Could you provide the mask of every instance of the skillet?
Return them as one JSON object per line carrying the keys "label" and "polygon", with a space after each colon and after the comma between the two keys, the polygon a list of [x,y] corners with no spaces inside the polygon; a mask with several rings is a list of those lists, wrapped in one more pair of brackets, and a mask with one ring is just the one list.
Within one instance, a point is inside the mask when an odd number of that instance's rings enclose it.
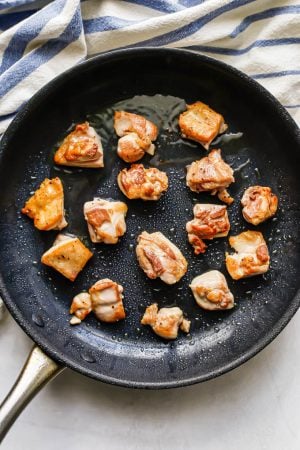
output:
{"label": "skillet", "polygon": [[[230,66],[187,50],[159,48],[138,48],[113,52],[96,57],[62,74],[42,89],[23,107],[2,138],[0,160],[0,292],[12,316],[40,348],[57,363],[104,382],[135,388],[167,388],[185,386],[218,376],[240,365],[266,346],[284,327],[299,307],[300,253],[300,216],[299,131],[295,123],[275,98],[256,82]],[[185,165],[207,154],[199,145],[183,140],[178,132],[177,117],[185,109],[185,103],[202,100],[224,115],[229,128],[225,136],[218,138],[211,148],[221,148],[223,157],[235,170],[235,183],[229,189],[235,200],[229,211],[232,235],[254,228],[243,220],[240,209],[240,199],[246,187],[257,184],[270,186],[279,197],[279,209],[276,217],[256,228],[264,234],[271,256],[271,270],[265,275],[235,282],[228,276],[224,263],[224,252],[228,250],[227,239],[213,240],[204,256],[195,257],[187,241],[184,224],[192,218],[192,206],[198,202],[220,203],[209,195],[192,193],[185,186]],[[112,117],[115,108],[144,114],[160,127],[155,157],[146,156],[142,162],[147,166],[154,166],[169,173],[170,189],[158,202],[128,201],[116,186],[116,174],[127,165],[116,156],[117,139],[113,132]],[[55,239],[56,232],[38,232],[29,219],[19,214],[24,202],[45,178],[59,176],[64,186],[68,226],[66,230],[79,236],[95,254],[73,284],[54,271],[41,265],[40,257]],[[134,249],[138,234],[142,231],[161,231],[182,250],[189,263],[189,271],[180,282],[172,286],[147,279],[137,264]],[[127,320],[114,324],[102,324],[90,315],[80,326],[70,327],[68,310],[72,296],[106,276],[124,285]],[[53,153],[58,144],[74,124],[86,120],[101,134],[105,155],[105,169],[58,168],[53,165]],[[82,211],[83,203],[95,196],[125,200],[129,207],[127,218],[128,232],[116,246],[94,245],[90,243]],[[204,312],[196,305],[188,286],[193,277],[209,269],[217,269],[223,272],[235,297],[236,306],[232,311]],[[175,342],[165,342],[139,323],[146,306],[155,301],[161,306],[179,306],[192,321],[190,335],[181,335]]]}

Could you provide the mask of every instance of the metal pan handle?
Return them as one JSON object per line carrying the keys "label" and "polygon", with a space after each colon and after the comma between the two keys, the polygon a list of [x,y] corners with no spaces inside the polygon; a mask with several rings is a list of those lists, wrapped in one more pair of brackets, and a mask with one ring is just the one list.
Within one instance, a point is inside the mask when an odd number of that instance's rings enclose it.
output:
{"label": "metal pan handle", "polygon": [[55,362],[42,351],[39,347],[35,346],[30,353],[24,366],[19,376],[11,390],[0,406],[0,444],[7,432],[22,411],[33,397],[39,392],[42,387],[60,373],[65,368]]}

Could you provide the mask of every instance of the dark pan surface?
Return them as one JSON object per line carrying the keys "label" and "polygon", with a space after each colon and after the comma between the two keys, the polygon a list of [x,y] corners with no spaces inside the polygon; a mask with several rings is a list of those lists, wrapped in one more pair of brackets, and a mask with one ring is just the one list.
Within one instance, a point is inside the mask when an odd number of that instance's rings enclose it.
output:
{"label": "dark pan surface", "polygon": [[[296,311],[299,303],[300,263],[300,211],[299,138],[296,125],[281,106],[259,85],[230,67],[192,52],[162,49],[138,49],[113,53],[93,59],[57,78],[35,96],[19,114],[3,138],[0,165],[0,202],[1,292],[8,307],[21,326],[50,355],[67,366],[100,380],[127,386],[156,388],[181,386],[209,379],[236,367],[259,351],[277,335]],[[199,99],[207,103],[225,116],[231,135],[221,138],[215,148],[221,147],[223,157],[235,170],[236,183],[229,188],[236,201],[229,209],[233,235],[251,227],[242,218],[239,201],[245,188],[255,184],[270,186],[279,197],[280,207],[276,218],[256,228],[265,235],[271,255],[271,269],[266,275],[238,282],[231,281],[224,264],[224,253],[228,248],[227,239],[213,240],[204,256],[195,257],[187,241],[184,223],[192,218],[192,207],[195,202],[220,202],[208,195],[191,193],[185,186],[185,165],[206,155],[201,146],[181,140],[177,126],[177,116],[184,108],[184,99],[189,103]],[[157,166],[169,174],[170,188],[160,202],[128,201],[116,186],[117,172],[127,165],[116,156],[116,140],[112,125],[112,113],[117,107],[146,115],[160,127],[156,157],[144,157],[143,164]],[[73,284],[39,262],[42,253],[49,248],[55,238],[56,232],[40,232],[33,227],[32,221],[19,213],[24,202],[46,176],[60,176],[65,187],[65,204],[69,225],[66,231],[77,234],[94,252],[94,257]],[[138,267],[134,250],[137,235],[142,231],[161,231],[182,250],[189,263],[188,273],[178,284],[171,286],[148,279]],[[97,322],[91,314],[80,326],[70,327],[68,309],[74,295],[103,277],[110,277],[125,286],[126,321],[110,325]],[[64,169],[52,166],[54,148],[73,124],[86,119],[101,133],[105,152],[105,170]],[[82,211],[83,203],[95,196],[125,200],[129,207],[126,236],[115,246],[94,245],[90,243]],[[235,296],[236,307],[228,312],[213,313],[202,311],[196,304],[188,286],[193,277],[209,269],[219,269],[224,273]],[[164,342],[140,323],[144,308],[155,300],[161,306],[179,305],[192,321],[190,335],[181,334],[175,342]]]}

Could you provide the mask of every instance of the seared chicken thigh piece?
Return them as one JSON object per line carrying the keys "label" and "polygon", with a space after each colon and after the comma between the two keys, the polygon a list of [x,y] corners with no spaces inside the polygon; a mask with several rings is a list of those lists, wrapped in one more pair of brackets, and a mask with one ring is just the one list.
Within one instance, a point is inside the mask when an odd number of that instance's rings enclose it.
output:
{"label": "seared chicken thigh piece", "polygon": [[229,231],[230,227],[226,206],[209,204],[196,204],[193,209],[194,215],[194,219],[186,223],[186,230],[188,233],[188,240],[194,248],[194,252],[197,256],[200,253],[204,253],[206,249],[206,244],[202,241],[208,239],[210,240],[216,238],[227,236]]}
{"label": "seared chicken thigh piece", "polygon": [[227,192],[226,189],[234,180],[232,168],[222,159],[220,150],[215,149],[210,152],[208,156],[192,163],[187,168],[186,184],[193,192],[201,192],[210,191],[212,195],[218,194],[218,198],[228,204],[232,204],[233,200]]}
{"label": "seared chicken thigh piece", "polygon": [[144,231],[138,236],[138,244],[136,248],[136,253],[138,260],[140,266],[149,278],[154,279],[159,278],[167,284],[173,284],[179,281],[183,277],[187,270],[187,262],[179,249],[160,232],[155,232],[150,234]]}
{"label": "seared chicken thigh piece", "polygon": [[117,181],[120,189],[127,198],[132,199],[155,200],[159,200],[163,192],[167,190],[168,186],[168,179],[167,174],[155,168],[145,169],[142,164],[132,164],[130,169],[124,169],[119,173]]}
{"label": "seared chicken thigh piece", "polygon": [[117,151],[119,156],[126,162],[132,163],[137,161],[144,156],[145,152],[153,156],[155,149],[155,145],[151,142],[157,140],[158,131],[157,126],[142,116],[124,111],[116,111],[114,115],[114,127],[117,134],[120,138],[118,142],[118,147]]}
{"label": "seared chicken thigh piece", "polygon": [[257,186],[251,186],[245,191],[241,200],[241,203],[243,207],[242,213],[245,220],[253,225],[257,225],[271,217],[275,215],[278,205],[278,199],[276,195],[272,193],[271,188],[267,187]]}
{"label": "seared chicken thigh piece", "polygon": [[88,122],[75,125],[75,130],[68,134],[54,156],[55,163],[60,165],[81,167],[90,168],[100,168],[104,166],[103,159],[103,150],[101,140],[94,128],[90,126]]}
{"label": "seared chicken thigh piece", "polygon": [[64,196],[63,187],[60,179],[58,177],[50,179],[46,178],[41,184],[32,197],[29,198],[20,212],[27,215],[34,220],[34,226],[40,230],[60,230],[67,226],[64,214]]}
{"label": "seared chicken thigh piece", "polygon": [[98,198],[94,198],[94,200],[84,204],[84,215],[88,225],[88,228],[91,240],[95,243],[116,244],[118,241],[119,237],[123,236],[126,231],[125,215],[126,215],[128,209],[125,203],[118,201],[110,201]]}
{"label": "seared chicken thigh piece", "polygon": [[216,270],[212,270],[194,278],[190,286],[192,290],[195,299],[198,305],[204,309],[209,310],[220,310],[229,309],[233,308],[234,304],[234,298],[228,287],[227,282],[223,274]]}
{"label": "seared chicken thigh piece", "polygon": [[74,314],[74,315],[78,320],[73,321],[73,323],[72,322],[72,318],[70,323],[72,324],[76,324],[80,323],[92,310],[92,303],[90,294],[86,292],[82,292],[74,297],[70,308],[70,314]]}
{"label": "seared chicken thigh piece", "polygon": [[70,280],[74,281],[79,273],[84,267],[88,261],[93,255],[90,251],[76,236],[64,234],[59,234],[50,249],[43,254],[41,260],[42,263],[53,268]]}
{"label": "seared chicken thigh piece", "polygon": [[156,303],[147,307],[141,322],[144,325],[150,325],[155,333],[161,337],[167,339],[176,339],[177,337],[179,328],[186,333],[188,333],[190,329],[190,321],[184,318],[182,310],[178,307],[166,308],[162,308],[158,311],[158,306]]}
{"label": "seared chicken thigh piece", "polygon": [[107,322],[115,322],[125,318],[125,312],[122,301],[123,297],[122,293],[123,291],[123,287],[115,282],[109,279],[102,279],[97,282],[89,289],[89,293],[91,297],[92,307],[93,312],[100,321]]}
{"label": "seared chicken thigh piece", "polygon": [[230,237],[229,240],[230,246],[233,247],[236,253],[232,255],[226,253],[226,266],[229,273],[233,279],[237,280],[243,278],[262,274],[268,271],[270,262],[269,252],[265,241],[261,232],[253,231],[246,231],[238,235]]}
{"label": "seared chicken thigh piece", "polygon": [[228,127],[224,122],[224,119],[222,115],[216,112],[207,105],[199,101],[187,106],[187,111],[183,112],[179,117],[179,125],[183,137],[199,142],[207,151],[210,144],[217,135],[225,132]]}

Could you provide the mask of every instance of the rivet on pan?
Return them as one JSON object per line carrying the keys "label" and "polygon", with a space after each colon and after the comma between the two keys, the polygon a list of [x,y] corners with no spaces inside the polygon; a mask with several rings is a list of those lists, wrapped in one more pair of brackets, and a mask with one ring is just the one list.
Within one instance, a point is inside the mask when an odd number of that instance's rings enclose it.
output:
{"label": "rivet on pan", "polygon": [[87,353],[82,352],[80,355],[83,360],[89,363],[94,363],[96,361],[94,357],[91,355]]}
{"label": "rivet on pan", "polygon": [[32,320],[36,325],[40,327],[44,327],[45,324],[44,321],[40,315],[34,313],[33,315],[32,313]]}

